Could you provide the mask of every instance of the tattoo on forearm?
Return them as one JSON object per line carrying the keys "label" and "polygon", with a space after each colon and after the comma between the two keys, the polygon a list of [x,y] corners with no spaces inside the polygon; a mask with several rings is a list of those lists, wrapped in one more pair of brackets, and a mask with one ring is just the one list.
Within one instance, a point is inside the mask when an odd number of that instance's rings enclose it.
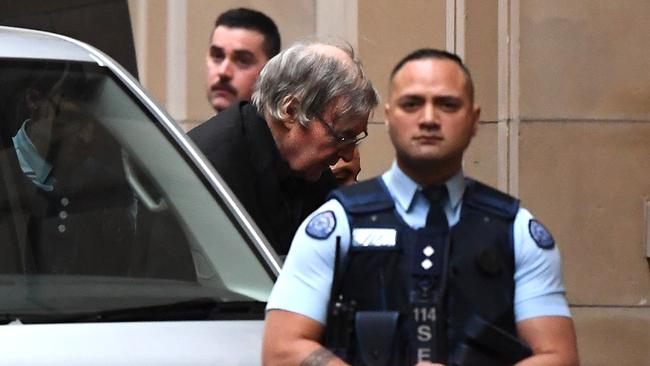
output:
{"label": "tattoo on forearm", "polygon": [[300,366],[323,366],[336,357],[335,355],[328,350],[324,348],[320,348],[313,352],[305,359],[300,363]]}

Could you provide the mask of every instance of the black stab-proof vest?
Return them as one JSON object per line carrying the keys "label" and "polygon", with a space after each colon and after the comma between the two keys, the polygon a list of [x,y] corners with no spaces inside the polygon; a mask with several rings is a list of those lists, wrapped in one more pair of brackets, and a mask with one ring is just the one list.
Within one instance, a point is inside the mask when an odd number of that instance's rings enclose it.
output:
{"label": "black stab-proof vest", "polygon": [[[431,228],[411,229],[394,210],[394,203],[380,177],[333,191],[332,196],[341,202],[349,218],[352,237],[358,229],[384,229],[395,230],[394,246],[391,241],[371,239],[363,246],[352,239],[346,260],[339,263],[338,250],[325,335],[325,345],[353,365],[414,365],[420,358],[450,365],[473,364],[507,364],[517,359],[511,354],[522,351],[508,342],[517,342],[513,311],[514,291],[514,265],[512,227],[519,205],[518,200],[474,180],[467,179],[459,222],[441,237]],[[429,287],[424,292],[421,287],[423,280]]]}

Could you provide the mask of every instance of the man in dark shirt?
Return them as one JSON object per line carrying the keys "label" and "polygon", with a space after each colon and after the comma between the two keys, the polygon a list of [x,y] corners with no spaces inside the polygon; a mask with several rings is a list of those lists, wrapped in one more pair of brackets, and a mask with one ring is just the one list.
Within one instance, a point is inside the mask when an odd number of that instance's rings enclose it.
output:
{"label": "man in dark shirt", "polygon": [[271,59],[261,73],[253,95],[252,104],[241,102],[230,107],[188,133],[227,183],[255,221],[278,254],[287,255],[292,237],[302,220],[323,202],[326,194],[337,185],[329,167],[340,158],[346,161],[352,160],[354,147],[366,135],[368,116],[378,102],[378,96],[351,49],[340,45],[312,42],[296,44]]}

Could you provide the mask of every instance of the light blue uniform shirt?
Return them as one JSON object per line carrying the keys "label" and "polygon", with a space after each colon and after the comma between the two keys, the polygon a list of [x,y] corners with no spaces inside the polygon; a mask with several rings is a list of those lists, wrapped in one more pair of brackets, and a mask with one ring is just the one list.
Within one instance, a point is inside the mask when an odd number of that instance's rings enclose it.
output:
{"label": "light blue uniform shirt", "polygon": [[[298,313],[325,324],[332,280],[336,237],[341,236],[341,259],[346,257],[350,243],[350,228],[346,213],[338,200],[329,200],[303,222],[296,233],[281,273],[272,291],[267,306],[267,310],[280,309]],[[526,209],[520,208],[514,222],[515,289],[514,310],[516,321],[542,316],[571,316],[564,294],[565,292],[562,280],[560,257],[557,247],[550,249],[542,249],[536,244],[529,231],[529,221],[534,218]],[[429,202],[422,194],[418,185],[401,171],[395,162],[390,169],[381,176],[395,202],[395,209],[407,224],[416,229],[424,226],[429,208]],[[449,198],[443,207],[451,227],[459,221],[465,184],[463,173],[461,171],[446,182]],[[312,218],[325,211],[332,211],[335,218],[335,229],[326,239],[321,240],[313,238],[306,233],[306,227]]]}

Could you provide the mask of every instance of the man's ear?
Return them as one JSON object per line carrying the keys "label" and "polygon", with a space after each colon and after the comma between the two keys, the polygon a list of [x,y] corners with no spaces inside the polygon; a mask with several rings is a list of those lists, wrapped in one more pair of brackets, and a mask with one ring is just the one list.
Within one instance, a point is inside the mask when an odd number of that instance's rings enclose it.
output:
{"label": "man's ear", "polygon": [[384,105],[384,122],[386,126],[389,124],[390,107],[389,103],[387,101]]}
{"label": "man's ear", "polygon": [[290,129],[295,125],[297,121],[298,106],[298,100],[293,96],[287,96],[282,99],[281,104],[280,110],[281,120],[280,122],[284,124],[286,129]]}
{"label": "man's ear", "polygon": [[479,105],[475,104],[472,111],[473,117],[474,118],[472,136],[475,136],[478,130],[480,123],[480,119],[481,109]]}

